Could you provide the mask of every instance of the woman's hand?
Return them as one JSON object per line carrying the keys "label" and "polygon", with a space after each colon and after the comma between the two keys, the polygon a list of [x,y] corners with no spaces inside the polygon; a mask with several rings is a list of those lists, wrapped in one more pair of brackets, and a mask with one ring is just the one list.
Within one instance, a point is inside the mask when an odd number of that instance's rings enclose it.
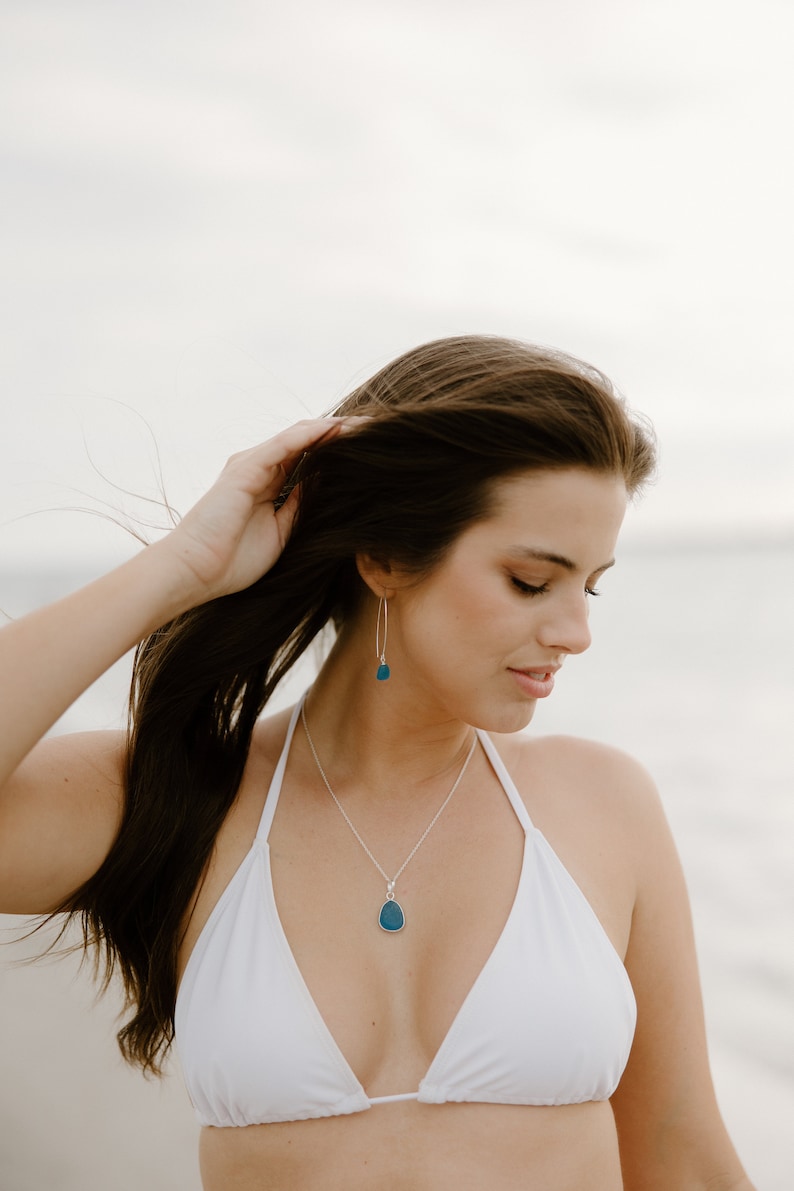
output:
{"label": "woman's hand", "polygon": [[350,423],[361,419],[324,418],[299,422],[267,441],[231,457],[213,486],[184,517],[177,528],[157,545],[157,549],[170,551],[183,568],[193,603],[203,602],[247,587],[267,572],[280,555],[287,541],[298,503],[298,489],[294,490],[282,506],[276,509],[273,503],[281,492],[288,476],[303,454],[312,444],[339,433]]}

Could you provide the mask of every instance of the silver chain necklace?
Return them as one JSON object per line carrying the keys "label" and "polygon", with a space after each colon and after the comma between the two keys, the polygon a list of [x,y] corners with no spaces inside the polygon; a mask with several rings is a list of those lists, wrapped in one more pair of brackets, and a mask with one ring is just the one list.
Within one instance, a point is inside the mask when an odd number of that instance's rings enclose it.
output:
{"label": "silver chain necklace", "polygon": [[476,734],[459,773],[448,795],[394,876],[391,879],[373,854],[358,831],[334,792],[323,769],[310,733],[303,704],[301,708],[301,719],[312,754],[318,770],[327,790],[359,844],[387,883],[386,899],[380,909],[378,917],[379,926],[386,931],[392,933],[402,930],[405,924],[405,912],[395,897],[394,890],[396,882],[428,836],[455,793],[463,778],[475,750],[477,739]]}

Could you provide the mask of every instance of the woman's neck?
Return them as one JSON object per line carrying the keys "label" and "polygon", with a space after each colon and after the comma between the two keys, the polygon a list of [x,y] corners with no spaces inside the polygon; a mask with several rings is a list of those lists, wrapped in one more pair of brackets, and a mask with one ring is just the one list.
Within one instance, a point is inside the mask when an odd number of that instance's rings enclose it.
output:
{"label": "woman's neck", "polygon": [[383,791],[401,789],[403,798],[412,790],[419,796],[436,793],[438,786],[459,769],[472,742],[473,728],[453,718],[429,696],[424,696],[398,672],[385,682],[378,682],[371,650],[362,649],[356,640],[340,636],[307,696],[305,711],[311,735],[325,768],[341,787],[355,787]]}

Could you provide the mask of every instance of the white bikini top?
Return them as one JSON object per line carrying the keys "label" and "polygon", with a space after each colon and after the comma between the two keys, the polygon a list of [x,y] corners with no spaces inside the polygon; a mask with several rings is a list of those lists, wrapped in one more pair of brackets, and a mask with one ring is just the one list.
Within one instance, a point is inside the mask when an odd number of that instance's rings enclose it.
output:
{"label": "white bikini top", "polygon": [[302,977],[283,930],[275,903],[267,839],[277,806],[300,705],[295,707],[253,845],[217,902],[191,954],[179,989],[175,1017],[176,1042],[188,1091],[201,1125],[236,1126],[327,1117],[364,1111],[379,1103],[409,1099],[428,1104],[467,1102],[528,1105],[562,1105],[610,1098],[627,1063],[636,1021],[636,1005],[626,970],[589,903],[531,819],[489,736],[478,731],[479,740],[526,834],[518,889],[505,926],[416,1092],[369,1098],[332,1037]]}

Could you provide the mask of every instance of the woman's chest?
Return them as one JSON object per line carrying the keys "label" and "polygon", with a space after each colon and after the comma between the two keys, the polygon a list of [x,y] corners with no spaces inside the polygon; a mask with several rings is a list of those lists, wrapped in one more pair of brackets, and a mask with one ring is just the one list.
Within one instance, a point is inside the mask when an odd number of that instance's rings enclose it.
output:
{"label": "woman's chest", "polygon": [[[539,832],[526,832],[498,782],[487,783],[487,773],[422,840],[416,814],[408,811],[400,823],[383,816],[367,823],[368,834],[358,839],[334,805],[282,797],[265,846],[261,840],[253,865],[250,852],[242,852],[247,892],[234,908],[246,928],[236,927],[238,942],[224,950],[221,977],[229,1005],[214,1005],[227,1022],[254,1015],[245,1030],[267,1047],[266,1030],[278,1032],[291,1013],[290,1000],[295,990],[320,1045],[333,1049],[344,1079],[375,1097],[417,1089],[442,1049],[454,1050],[449,1037],[472,1012],[488,1022],[477,1027],[495,1050],[512,1033],[504,1065],[517,1030],[527,1034],[528,1011],[534,1023],[524,1042],[528,1056],[559,1032],[558,1046],[565,1042],[573,1027],[590,1030],[591,998],[580,993],[602,975],[623,1006],[625,977],[602,923],[617,942],[631,914],[610,882],[600,878],[605,862],[601,847],[593,849],[593,862],[571,875]],[[239,853],[250,825],[242,815],[221,841],[195,917],[204,921],[240,884]],[[405,928],[393,934],[378,927],[378,914],[395,875],[394,892],[405,913]],[[567,999],[569,1022],[554,1010]],[[273,1000],[274,975],[281,972],[281,990]]]}

